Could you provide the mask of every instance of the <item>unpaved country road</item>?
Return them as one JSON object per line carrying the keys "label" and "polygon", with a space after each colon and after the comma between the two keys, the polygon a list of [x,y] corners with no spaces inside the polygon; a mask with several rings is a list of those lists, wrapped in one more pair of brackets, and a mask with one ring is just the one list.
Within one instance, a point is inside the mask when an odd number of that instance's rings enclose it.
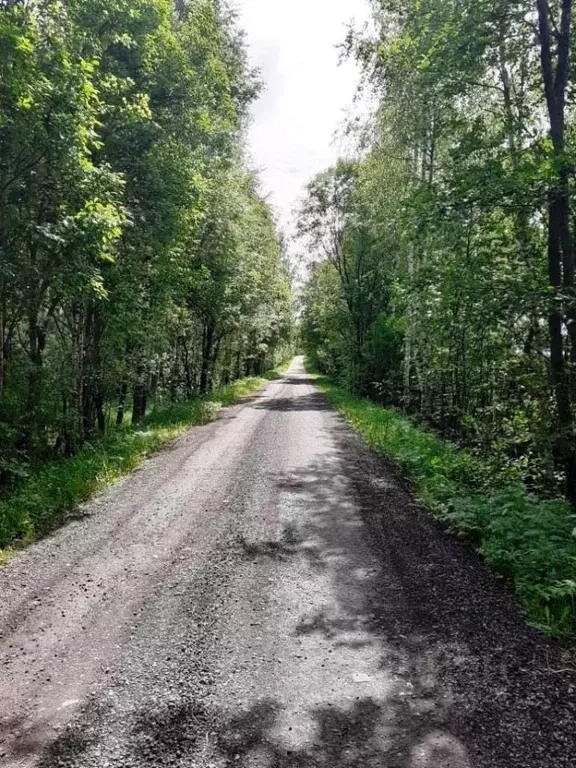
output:
{"label": "unpaved country road", "polygon": [[84,516],[15,558],[11,566],[0,571],[0,765],[5,766],[71,767],[326,768],[558,768],[576,765],[576,676],[562,667],[560,654],[525,627],[517,605],[458,542],[442,533],[417,507],[383,461],[365,451],[313,387],[297,359],[288,374],[247,403],[226,410],[218,420],[189,434],[83,510]]}

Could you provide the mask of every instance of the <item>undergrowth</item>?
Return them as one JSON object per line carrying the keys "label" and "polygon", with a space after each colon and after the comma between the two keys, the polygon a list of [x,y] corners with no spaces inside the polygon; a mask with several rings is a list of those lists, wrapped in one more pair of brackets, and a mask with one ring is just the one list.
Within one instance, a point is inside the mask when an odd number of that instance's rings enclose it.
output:
{"label": "undergrowth", "polygon": [[152,410],[144,421],[136,427],[127,427],[114,430],[104,437],[86,446],[71,459],[54,461],[30,471],[13,494],[0,502],[0,566],[10,559],[10,547],[26,545],[65,521],[75,507],[137,467],[145,457],[160,449],[181,435],[192,426],[205,424],[214,419],[221,408],[258,390],[266,381],[281,375],[289,365],[285,364],[262,376],[238,380],[207,395],[184,402],[160,405]]}
{"label": "undergrowth", "polygon": [[569,504],[562,500],[542,500],[530,494],[522,484],[499,483],[478,459],[427,431],[400,412],[354,396],[319,375],[316,383],[372,450],[389,457],[401,475],[410,480],[418,501],[453,532],[467,537],[490,567],[512,583],[531,624],[548,634],[573,646],[576,641],[576,522]]}

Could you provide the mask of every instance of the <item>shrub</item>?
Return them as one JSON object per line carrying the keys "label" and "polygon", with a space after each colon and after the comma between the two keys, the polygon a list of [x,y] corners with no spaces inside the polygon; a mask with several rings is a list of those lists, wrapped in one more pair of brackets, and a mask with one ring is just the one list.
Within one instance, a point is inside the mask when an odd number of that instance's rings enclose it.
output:
{"label": "shrub", "polygon": [[288,366],[284,365],[262,376],[238,380],[209,394],[186,402],[172,403],[155,407],[143,423],[134,428],[123,428],[115,430],[97,442],[84,446],[73,458],[46,463],[34,469],[28,469],[14,492],[0,502],[0,550],[16,542],[24,544],[45,533],[61,523],[72,509],[139,465],[146,456],[158,450],[176,438],[192,426],[206,423],[214,419],[221,408],[259,389],[266,381],[279,375]]}
{"label": "shrub", "polygon": [[513,586],[531,623],[551,636],[570,642],[576,640],[576,524],[570,504],[560,499],[544,500],[530,494],[522,484],[501,479],[488,465],[424,429],[399,411],[356,397],[322,377],[318,377],[318,385],[371,449],[390,458],[401,474],[411,481],[418,500],[451,531],[467,537],[490,567],[507,579]]}

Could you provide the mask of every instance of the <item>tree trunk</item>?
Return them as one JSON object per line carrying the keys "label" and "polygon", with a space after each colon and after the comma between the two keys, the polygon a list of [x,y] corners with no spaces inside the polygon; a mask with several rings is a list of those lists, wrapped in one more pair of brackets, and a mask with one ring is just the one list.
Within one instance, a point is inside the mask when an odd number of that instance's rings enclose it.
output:
{"label": "tree trunk", "polygon": [[128,391],[128,383],[124,380],[121,385],[119,403],[117,411],[116,420],[116,424],[119,428],[123,423],[125,412],[125,407],[126,399]]}
{"label": "tree trunk", "polygon": [[86,312],[84,342],[84,363],[82,367],[84,372],[82,387],[82,421],[84,440],[93,438],[95,424],[102,435],[105,431],[104,397],[102,392],[101,371],[101,341],[103,329],[103,322],[100,307],[93,301],[88,304]]}
{"label": "tree trunk", "polygon": [[565,489],[567,498],[576,506],[576,448],[573,433],[572,400],[574,396],[571,372],[566,369],[564,346],[563,326],[565,318],[573,352],[570,357],[574,360],[576,347],[576,306],[573,295],[574,284],[574,246],[570,224],[569,169],[565,155],[565,107],[570,65],[570,45],[572,0],[562,0],[560,25],[556,34],[557,44],[554,55],[547,0],[536,0],[539,26],[541,65],[553,150],[553,167],[558,169],[556,182],[549,193],[548,210],[548,259],[549,281],[554,291],[553,303],[549,316],[551,378],[555,396],[558,425],[556,440],[556,458],[561,463],[565,476]]}
{"label": "tree trunk", "polygon": [[28,353],[30,364],[30,369],[28,377],[27,404],[27,413],[29,425],[28,433],[28,439],[32,440],[38,430],[37,413],[42,387],[43,350],[45,345],[45,336],[40,327],[38,320],[38,312],[37,307],[30,305],[28,315]]}
{"label": "tree trunk", "polygon": [[213,359],[215,328],[211,322],[204,325],[203,333],[201,370],[200,383],[200,394],[206,394],[211,388],[211,380]]}
{"label": "tree trunk", "polygon": [[133,401],[132,424],[136,424],[140,422],[145,418],[147,406],[147,400],[148,394],[146,385],[143,380],[139,380],[134,384],[133,391]]}
{"label": "tree trunk", "polygon": [[414,245],[411,243],[408,247],[408,251],[407,255],[408,265],[409,290],[407,295],[405,345],[404,353],[403,390],[403,407],[405,412],[409,411],[411,403],[411,380],[412,358],[412,299],[411,294],[413,282],[414,270]]}
{"label": "tree trunk", "polygon": [[242,374],[242,355],[239,347],[236,353],[235,373],[234,378],[236,379],[240,379]]}
{"label": "tree trunk", "polygon": [[563,319],[558,294],[562,289],[562,258],[559,233],[561,215],[559,211],[558,201],[553,193],[549,206],[548,243],[549,280],[555,291],[552,309],[549,316],[550,354],[551,377],[555,396],[558,424],[555,451],[557,460],[561,464],[566,480],[566,496],[572,503],[576,503],[576,455],[573,434],[573,421],[570,377],[566,369],[564,353]]}
{"label": "tree trunk", "polygon": [[231,380],[232,358],[232,347],[229,341],[225,346],[225,352],[223,356],[224,360],[223,364],[222,379],[223,384],[225,385],[229,384]]}
{"label": "tree trunk", "polygon": [[186,398],[191,399],[194,393],[194,382],[192,374],[192,367],[190,359],[190,353],[187,339],[183,338],[184,362],[185,381],[186,393]]}

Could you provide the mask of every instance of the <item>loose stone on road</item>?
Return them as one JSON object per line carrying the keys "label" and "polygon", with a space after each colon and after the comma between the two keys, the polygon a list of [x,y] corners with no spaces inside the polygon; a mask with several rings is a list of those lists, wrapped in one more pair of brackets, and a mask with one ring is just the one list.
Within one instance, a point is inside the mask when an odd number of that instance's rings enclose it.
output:
{"label": "loose stone on road", "polygon": [[212,424],[197,428],[83,509],[83,516],[18,556],[0,574],[0,765],[42,768],[133,768],[174,766],[196,768],[553,768],[576,766],[576,674],[558,671],[560,652],[527,627],[513,598],[458,541],[447,535],[421,511],[384,461],[367,451],[322,398],[298,358],[285,376],[248,401],[228,409]]}

